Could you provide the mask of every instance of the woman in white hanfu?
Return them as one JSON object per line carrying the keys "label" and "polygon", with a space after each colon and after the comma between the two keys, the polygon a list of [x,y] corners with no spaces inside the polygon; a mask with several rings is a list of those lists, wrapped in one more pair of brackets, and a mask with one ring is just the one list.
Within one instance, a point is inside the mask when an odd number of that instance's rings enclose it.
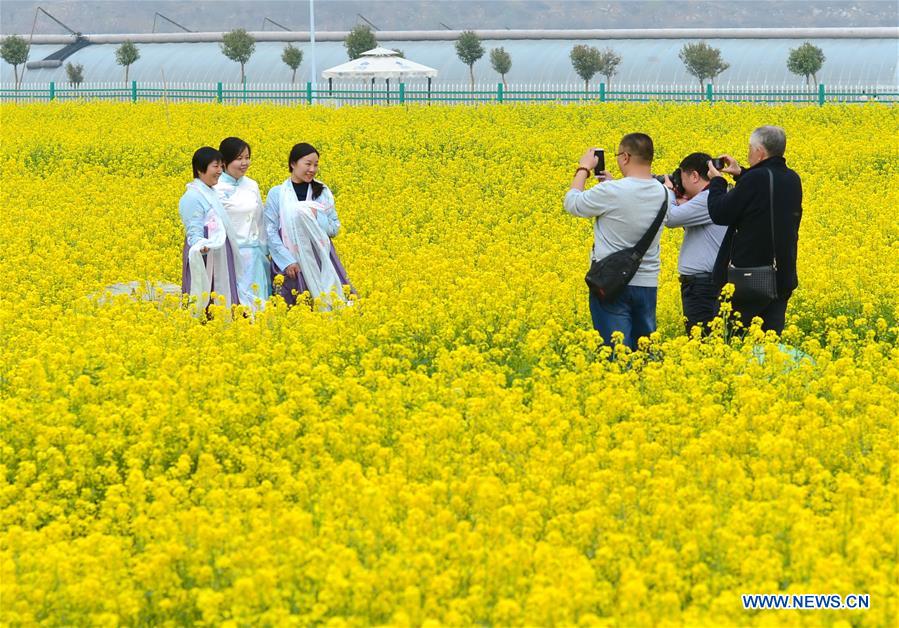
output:
{"label": "woman in white hanfu", "polygon": [[224,171],[214,188],[233,225],[244,271],[238,286],[240,302],[254,310],[262,307],[271,295],[272,280],[270,263],[267,257],[266,233],[263,216],[263,206],[258,184],[246,175],[251,160],[251,147],[244,141],[235,137],[229,137],[221,141],[219,149],[222,155]]}
{"label": "woman in white hanfu", "polygon": [[294,305],[299,294],[308,291],[312,298],[321,300],[325,309],[333,305],[333,298],[346,302],[343,286],[349,286],[351,292],[355,293],[331,239],[336,236],[340,228],[332,194],[329,188],[314,177],[318,173],[319,152],[308,143],[299,143],[292,148],[288,161],[290,177],[279,186],[272,188],[267,195],[265,213],[268,244],[275,274],[283,274],[285,278],[281,288],[281,295],[289,305]]}
{"label": "woman in white hanfu", "polygon": [[222,157],[219,151],[210,147],[202,147],[195,152],[192,159],[194,180],[187,184],[187,189],[179,203],[179,213],[187,233],[183,249],[182,292],[196,299],[198,309],[206,308],[210,301],[210,293],[214,292],[223,296],[227,306],[240,304],[238,286],[242,273],[242,265],[235,232],[226,211],[213,187],[217,184],[222,172]]}

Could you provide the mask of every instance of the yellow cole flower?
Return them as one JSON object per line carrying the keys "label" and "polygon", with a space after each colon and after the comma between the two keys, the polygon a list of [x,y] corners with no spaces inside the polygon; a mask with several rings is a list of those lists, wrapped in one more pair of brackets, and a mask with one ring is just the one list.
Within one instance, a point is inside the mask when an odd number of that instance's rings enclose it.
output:
{"label": "yellow cole flower", "polygon": [[[897,624],[899,405],[899,233],[896,222],[899,110],[890,106],[618,105],[345,108],[87,103],[0,106],[0,296],[0,624],[309,625],[816,625],[891,626]],[[782,340],[752,328],[745,338],[726,343],[721,320],[711,338],[683,335],[676,263],[680,231],[663,232],[657,332],[636,351],[602,346],[592,330],[584,279],[592,233],[588,222],[565,215],[561,205],[578,157],[588,145],[612,149],[625,132],[646,131],[657,143],[656,172],[669,172],[691,151],[744,155],[750,131],[764,123],[787,128],[787,161],[804,179],[804,213],[798,246],[800,287],[791,299]],[[285,179],[284,160],[294,142],[309,141],[321,151],[321,178],[332,188],[343,227],[334,242],[359,294],[352,307],[323,312],[273,299],[253,318],[234,315],[217,294],[208,321],[197,320],[179,296],[96,297],[115,282],[180,282],[183,233],[177,210],[194,150],[235,134],[253,145],[252,176],[265,194]],[[868,611],[743,611],[739,593],[869,593]]]}

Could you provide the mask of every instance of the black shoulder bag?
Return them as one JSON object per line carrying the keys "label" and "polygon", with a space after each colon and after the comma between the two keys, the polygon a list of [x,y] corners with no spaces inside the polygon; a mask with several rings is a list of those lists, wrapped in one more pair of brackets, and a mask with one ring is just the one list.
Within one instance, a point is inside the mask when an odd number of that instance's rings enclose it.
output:
{"label": "black shoulder bag", "polygon": [[773,197],[773,174],[768,168],[769,186],[769,204],[771,225],[772,249],[773,260],[771,265],[755,267],[735,267],[732,260],[733,248],[733,237],[731,241],[730,261],[728,267],[728,281],[735,286],[733,300],[743,303],[766,303],[777,299],[776,267],[776,251],[774,237]]}
{"label": "black shoulder bag", "polygon": [[642,259],[660,227],[667,211],[669,196],[666,188],[665,196],[655,220],[636,245],[611,254],[600,260],[592,260],[590,269],[584,278],[590,290],[602,303],[614,300],[628,284],[640,266]]}

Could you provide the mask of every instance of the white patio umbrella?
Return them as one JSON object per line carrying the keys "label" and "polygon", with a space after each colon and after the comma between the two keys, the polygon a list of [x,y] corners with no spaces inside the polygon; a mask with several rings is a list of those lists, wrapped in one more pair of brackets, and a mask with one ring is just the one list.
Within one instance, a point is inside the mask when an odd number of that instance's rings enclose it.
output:
{"label": "white patio umbrella", "polygon": [[436,69],[402,58],[397,51],[392,50],[381,47],[377,47],[362,54],[359,58],[323,71],[321,77],[329,79],[383,79],[387,80],[394,79],[403,80],[407,78],[434,78],[439,73]]}
{"label": "white patio umbrella", "polygon": [[432,79],[437,76],[438,71],[433,68],[402,58],[397,51],[378,47],[363,53],[359,58],[323,71],[322,76],[328,79],[330,89],[333,79],[371,79],[372,90],[376,79],[385,79],[387,87],[389,100],[390,79],[395,79],[402,82],[406,79],[426,77],[428,82],[428,97],[430,97]]}

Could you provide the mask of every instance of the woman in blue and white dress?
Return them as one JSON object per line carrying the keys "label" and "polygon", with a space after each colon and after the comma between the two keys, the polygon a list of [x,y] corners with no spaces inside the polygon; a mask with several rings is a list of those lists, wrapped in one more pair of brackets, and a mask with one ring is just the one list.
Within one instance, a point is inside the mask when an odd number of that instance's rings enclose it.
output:
{"label": "woman in blue and white dress", "polygon": [[272,279],[263,214],[263,205],[258,184],[246,175],[251,159],[251,147],[244,141],[235,137],[229,137],[221,141],[219,150],[222,155],[224,171],[215,187],[221,202],[227,212],[234,229],[244,271],[238,285],[240,302],[254,310],[262,307],[271,295]]}
{"label": "woman in blue and white dress", "polygon": [[195,152],[192,158],[194,180],[187,184],[187,188],[179,203],[179,212],[186,234],[183,250],[182,291],[196,301],[198,310],[206,308],[213,292],[223,297],[227,306],[240,304],[238,288],[243,271],[235,230],[214,188],[222,173],[222,157],[219,151],[210,147],[202,147]]}
{"label": "woman in blue and white dress", "polygon": [[339,300],[347,301],[343,286],[349,286],[350,292],[355,293],[332,242],[341,227],[335,208],[333,195],[328,187],[314,177],[318,171],[319,152],[307,142],[293,146],[288,159],[290,177],[269,191],[266,201],[265,218],[268,241],[275,274],[283,274],[285,279],[281,288],[281,295],[289,305],[294,305],[298,294],[308,292],[313,299],[320,299],[325,309],[333,305],[332,294]]}

